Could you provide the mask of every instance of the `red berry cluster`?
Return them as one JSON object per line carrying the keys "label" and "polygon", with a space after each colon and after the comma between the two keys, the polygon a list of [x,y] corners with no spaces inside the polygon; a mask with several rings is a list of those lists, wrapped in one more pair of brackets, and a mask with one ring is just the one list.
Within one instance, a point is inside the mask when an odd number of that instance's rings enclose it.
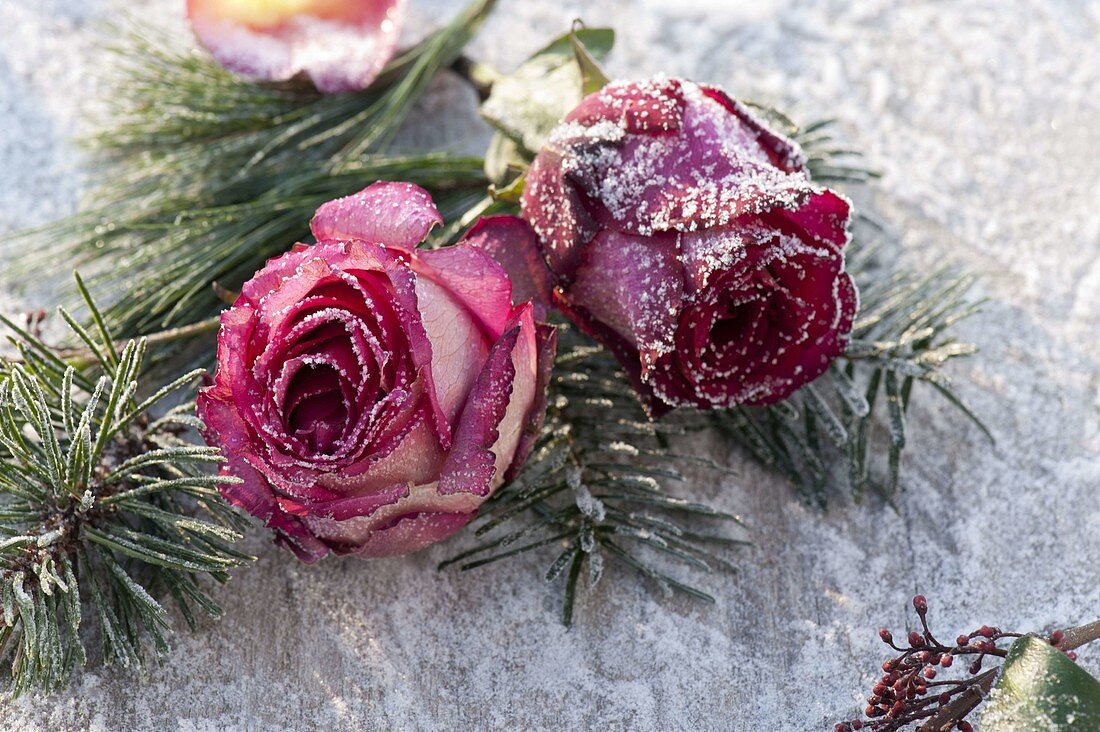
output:
{"label": "red berry cluster", "polygon": [[[927,621],[928,604],[924,596],[918,594],[912,601],[922,627],[922,632],[910,631],[905,646],[897,645],[891,632],[885,627],[878,632],[881,640],[900,654],[882,663],[883,674],[875,684],[864,711],[865,719],[855,719],[835,724],[836,732],[867,729],[876,732],[894,732],[929,719],[961,695],[990,681],[990,672],[982,673],[982,665],[987,656],[1004,657],[1008,651],[997,646],[998,641],[1007,638],[1016,639],[1022,634],[1005,632],[996,627],[984,626],[968,634],[958,635],[954,645],[946,645],[937,640],[930,630]],[[966,668],[969,676],[950,680],[938,679],[939,674],[954,665],[956,658],[973,659]],[[962,732],[970,732],[972,724],[960,718],[954,726]],[[1056,647],[1061,639],[1061,632],[1057,631],[1049,638]]]}

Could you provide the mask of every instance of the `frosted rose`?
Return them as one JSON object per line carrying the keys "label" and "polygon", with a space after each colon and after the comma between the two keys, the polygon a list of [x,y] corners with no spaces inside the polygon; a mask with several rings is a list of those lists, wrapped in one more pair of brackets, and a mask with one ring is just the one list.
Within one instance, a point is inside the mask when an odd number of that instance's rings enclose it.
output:
{"label": "frosted rose", "polygon": [[300,73],[307,74],[319,91],[330,93],[364,89],[371,83],[393,55],[404,13],[405,0],[187,0],[187,13],[197,38],[226,69],[255,80],[286,80]]}
{"label": "frosted rose", "polygon": [[672,78],[640,83],[614,84],[586,98],[558,127],[529,170],[521,210],[540,238],[542,254],[556,277],[555,304],[618,357],[652,412],[660,413],[673,406],[723,407],[776,402],[821,374],[844,349],[857,307],[857,292],[845,271],[842,250],[848,239],[849,204],[842,196],[811,183],[797,145],[767,129],[740,104],[719,90]]}
{"label": "frosted rose", "polygon": [[414,249],[441,219],[426,191],[408,184],[378,183],[353,196],[324,204],[311,222],[317,245],[301,245],[271,261],[245,285],[235,304],[223,314],[218,341],[218,369],[213,384],[201,390],[197,403],[208,443],[221,447],[228,460],[226,470],[244,481],[222,489],[228,499],[264,521],[304,561],[315,561],[331,551],[372,557],[413,551],[449,536],[471,520],[482,502],[522,465],[540,428],[554,347],[553,331],[534,322],[532,303],[513,305],[511,285],[503,266],[469,243],[432,251]]}

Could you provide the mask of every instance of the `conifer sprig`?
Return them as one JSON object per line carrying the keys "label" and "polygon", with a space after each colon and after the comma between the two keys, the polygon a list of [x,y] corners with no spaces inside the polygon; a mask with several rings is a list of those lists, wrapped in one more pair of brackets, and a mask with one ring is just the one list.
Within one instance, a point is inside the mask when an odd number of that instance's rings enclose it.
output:
{"label": "conifer sprig", "polygon": [[0,315],[12,334],[8,340],[19,355],[0,364],[0,659],[11,671],[11,693],[60,689],[87,664],[86,626],[94,626],[100,639],[102,661],[131,667],[167,650],[171,622],[162,598],[169,598],[193,630],[199,613],[217,618],[222,611],[206,591],[203,575],[225,583],[231,570],[253,559],[233,548],[243,522],[218,495],[218,486],[235,479],[212,474],[211,467],[223,461],[217,451],[189,439],[198,425],[191,403],[166,406],[196,381],[201,372],[186,373],[147,395],[138,384],[146,349],[145,340],[129,341],[119,349],[109,335],[100,312],[87,300],[95,327],[90,331],[63,309],[58,310],[93,357],[94,365],[74,366],[29,330]]}
{"label": "conifer sprig", "polygon": [[145,28],[123,32],[109,64],[117,70],[108,94],[108,127],[88,141],[101,184],[95,187],[86,212],[15,238],[6,248],[14,270],[27,275],[49,272],[59,260],[93,269],[92,289],[112,295],[103,315],[118,336],[129,337],[196,323],[217,313],[222,305],[213,285],[234,291],[269,259],[309,236],[308,221],[320,203],[357,191],[376,180],[403,180],[428,188],[444,216],[458,215],[484,192],[485,183],[481,160],[442,153],[405,155],[387,152],[390,141],[435,76],[454,61],[495,4],[495,0],[476,0],[462,14],[390,64],[374,85],[360,93],[322,96],[299,83],[263,84],[244,82],[219,67],[212,59]]}
{"label": "conifer sprig", "polygon": [[700,425],[686,421],[649,421],[624,374],[607,352],[566,323],[559,326],[559,351],[549,391],[547,416],[543,434],[519,477],[498,491],[481,512],[482,519],[473,533],[479,544],[440,565],[459,564],[465,571],[547,546],[554,549],[544,578],[550,583],[563,576],[563,623],[571,625],[576,593],[586,568],[589,588],[600,582],[606,561],[618,562],[649,580],[665,594],[677,592],[713,603],[715,599],[682,574],[685,569],[705,572],[735,569],[727,556],[729,547],[747,544],[736,528],[742,524],[740,517],[686,497],[672,488],[696,474],[718,478],[729,471],[710,459],[683,453],[673,446],[679,436]]}

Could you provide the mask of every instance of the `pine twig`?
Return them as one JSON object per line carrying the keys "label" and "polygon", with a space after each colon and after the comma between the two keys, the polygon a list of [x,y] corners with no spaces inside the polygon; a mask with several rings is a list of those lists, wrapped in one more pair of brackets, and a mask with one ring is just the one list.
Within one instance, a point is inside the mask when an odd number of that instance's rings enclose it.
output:
{"label": "pine twig", "polygon": [[269,259],[309,236],[308,222],[320,203],[355,192],[377,180],[401,180],[419,184],[430,191],[448,220],[480,198],[486,184],[480,159],[444,154],[392,154],[388,147],[394,135],[436,75],[453,62],[495,4],[495,0],[474,0],[467,10],[417,46],[394,60],[371,88],[359,93],[323,96],[296,83],[266,84],[243,82],[207,58],[145,29],[131,31],[114,51],[109,65],[119,77],[111,94],[111,126],[89,142],[101,179],[87,211],[8,241],[6,253],[15,272],[39,274],[66,260],[78,266],[96,265],[92,290],[113,295],[104,319],[123,338],[189,325],[214,315],[223,306],[211,285],[237,288]]}
{"label": "pine twig", "polygon": [[550,582],[566,574],[563,590],[563,623],[571,625],[581,576],[586,567],[589,588],[601,581],[606,561],[616,561],[642,575],[666,594],[679,593],[709,602],[715,599],[695,585],[670,574],[672,567],[706,572],[736,569],[719,549],[748,543],[727,532],[728,524],[741,524],[740,518],[709,505],[675,497],[662,484],[685,481],[684,468],[695,465],[719,475],[728,471],[711,460],[678,453],[670,447],[669,440],[686,432],[683,424],[650,422],[611,356],[567,324],[559,329],[559,352],[548,401],[547,421],[541,439],[519,478],[501,488],[482,510],[482,518],[475,532],[478,544],[444,562],[441,567],[457,564],[465,571],[552,545],[559,549],[544,576]]}
{"label": "pine twig", "polygon": [[138,381],[147,347],[144,340],[116,344],[90,297],[85,300],[98,331],[94,336],[62,308],[60,313],[86,345],[83,362],[77,366],[22,327],[0,316],[14,334],[9,340],[21,358],[2,362],[0,372],[0,660],[11,667],[11,694],[61,689],[87,662],[83,636],[87,624],[98,625],[104,662],[131,667],[168,650],[169,618],[160,597],[169,595],[191,628],[197,627],[196,610],[215,618],[222,612],[203,587],[203,575],[224,583],[230,571],[253,559],[231,547],[244,523],[218,495],[218,486],[235,480],[208,471],[224,461],[216,449],[198,445],[187,438],[196,425],[192,405],[185,403],[166,410],[165,403],[195,382],[200,372],[187,373],[144,399]]}

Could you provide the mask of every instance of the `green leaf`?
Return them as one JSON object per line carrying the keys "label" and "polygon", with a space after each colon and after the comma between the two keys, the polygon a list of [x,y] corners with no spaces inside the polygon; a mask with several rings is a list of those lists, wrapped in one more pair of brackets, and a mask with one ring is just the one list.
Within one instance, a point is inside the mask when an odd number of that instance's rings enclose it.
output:
{"label": "green leaf", "polygon": [[530,154],[538,153],[551,131],[584,97],[586,88],[593,89],[605,78],[594,61],[606,56],[614,44],[614,31],[606,28],[581,28],[560,37],[527,60],[516,71],[494,83],[490,95],[481,108],[482,115],[496,128]]}
{"label": "green leaf", "polygon": [[1037,637],[1027,636],[1016,641],[1010,650],[981,720],[982,729],[986,732],[1024,732],[1030,730],[1056,730],[1060,732],[1092,732],[1100,728],[1100,682],[1047,642]]}

